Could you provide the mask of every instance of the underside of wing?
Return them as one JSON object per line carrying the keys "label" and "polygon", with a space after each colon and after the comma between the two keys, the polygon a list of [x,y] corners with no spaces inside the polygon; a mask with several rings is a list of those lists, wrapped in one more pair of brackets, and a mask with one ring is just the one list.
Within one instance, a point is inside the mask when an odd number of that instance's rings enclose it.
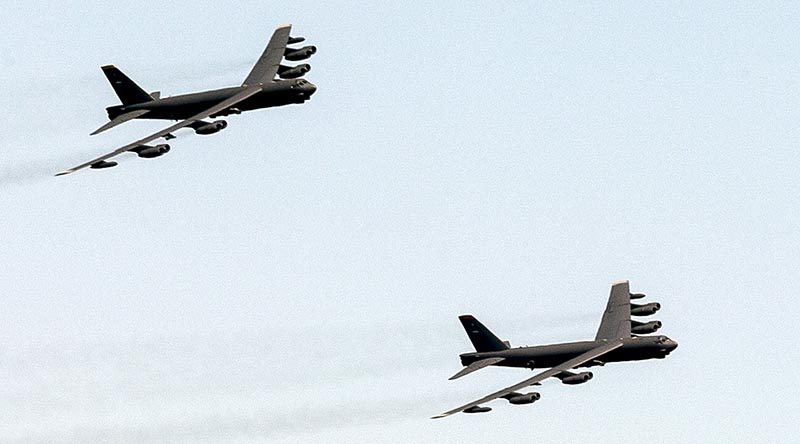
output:
{"label": "underside of wing", "polygon": [[471,412],[478,412],[487,411],[485,407],[480,407],[480,404],[512,394],[518,390],[523,389],[551,377],[599,357],[622,346],[622,341],[611,341],[604,344],[550,369],[536,375],[519,383],[493,393],[477,400],[451,410],[432,417],[432,419],[444,418],[453,414],[466,411]]}
{"label": "underside of wing", "polygon": [[134,150],[139,146],[168,135],[177,130],[192,125],[193,123],[225,110],[238,103],[260,92],[261,88],[257,86],[253,86],[244,89],[235,95],[192,117],[177,123],[169,127],[126,145],[104,155],[56,174],[56,176],[66,175],[93,165],[97,165],[101,168],[104,166],[110,166],[107,160],[123,153]]}
{"label": "underside of wing", "polygon": [[272,82],[277,72],[284,55],[290,34],[291,28],[291,24],[278,27],[274,32],[266,48],[244,81],[243,85],[254,85]]}

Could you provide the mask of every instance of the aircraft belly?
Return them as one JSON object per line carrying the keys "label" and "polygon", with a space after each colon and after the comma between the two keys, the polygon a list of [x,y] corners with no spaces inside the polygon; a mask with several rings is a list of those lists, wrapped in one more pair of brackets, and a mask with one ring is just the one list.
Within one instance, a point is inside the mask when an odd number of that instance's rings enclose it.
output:
{"label": "aircraft belly", "polygon": [[214,105],[215,103],[204,102],[186,103],[185,104],[177,103],[165,103],[149,107],[150,111],[145,118],[154,119],[182,120],[189,118]]}
{"label": "aircraft belly", "polygon": [[544,368],[553,367],[561,364],[582,354],[595,347],[595,344],[591,342],[579,342],[577,343],[528,347],[510,350],[506,365],[518,367],[531,367],[531,362],[534,368]]}
{"label": "aircraft belly", "polygon": [[252,110],[273,107],[294,103],[290,99],[279,93],[260,93],[240,103],[238,108],[242,110]]}
{"label": "aircraft belly", "polygon": [[530,354],[516,357],[508,362],[508,366],[535,368],[546,368],[553,367],[580,355],[580,353],[563,353],[559,354]]}
{"label": "aircraft belly", "polygon": [[[150,111],[142,118],[153,119],[180,120],[189,118],[209,108],[230,97],[231,91],[222,90],[206,93],[192,94],[165,98],[158,101],[128,107],[125,111],[145,109]],[[296,102],[294,97],[275,91],[270,93],[263,92],[242,101],[234,107],[241,110],[252,110],[286,105]]]}

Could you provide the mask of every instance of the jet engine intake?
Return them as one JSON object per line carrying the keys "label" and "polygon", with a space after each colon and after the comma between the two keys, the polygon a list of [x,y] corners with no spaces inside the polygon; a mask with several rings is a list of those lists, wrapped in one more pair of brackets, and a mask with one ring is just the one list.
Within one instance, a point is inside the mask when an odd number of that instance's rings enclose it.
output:
{"label": "jet engine intake", "polygon": [[158,157],[170,151],[170,146],[167,144],[161,144],[154,146],[140,145],[130,150],[134,152],[141,158],[153,158]]}
{"label": "jet engine intake", "polygon": [[643,323],[635,321],[631,321],[632,325],[631,329],[631,333],[638,334],[642,334],[653,333],[660,329],[662,325],[661,321],[650,321],[652,322]]}
{"label": "jet engine intake", "polygon": [[575,385],[584,383],[592,379],[593,375],[591,372],[581,372],[579,373],[561,378],[561,383],[568,385]]}
{"label": "jet engine intake", "polygon": [[201,135],[208,135],[216,133],[227,127],[227,123],[224,119],[215,121],[199,125],[194,127],[195,133]]}
{"label": "jet engine intake", "polygon": [[660,303],[656,302],[641,305],[637,304],[630,304],[631,310],[631,315],[638,316],[647,316],[655,314],[661,307]]}
{"label": "jet engine intake", "polygon": [[302,64],[297,66],[292,67],[292,66],[279,65],[277,73],[280,78],[285,79],[293,79],[301,77],[312,69],[309,64]]}
{"label": "jet engine intake", "polygon": [[296,49],[292,48],[286,48],[284,55],[285,59],[291,61],[298,61],[308,59],[312,55],[316,53],[317,49],[314,45],[309,45],[301,48]]}

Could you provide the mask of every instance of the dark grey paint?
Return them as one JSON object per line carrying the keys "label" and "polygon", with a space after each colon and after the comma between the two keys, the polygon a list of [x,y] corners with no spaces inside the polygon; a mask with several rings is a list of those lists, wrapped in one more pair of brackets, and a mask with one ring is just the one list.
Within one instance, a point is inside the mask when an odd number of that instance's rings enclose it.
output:
{"label": "dark grey paint", "polygon": [[643,294],[630,294],[628,281],[613,283],[606,309],[594,340],[525,347],[511,348],[507,342],[501,340],[472,315],[463,315],[459,318],[476,351],[460,355],[461,363],[466,367],[449,379],[455,379],[489,366],[517,367],[530,369],[543,368],[549,369],[521,382],[454,409],[433,417],[442,418],[458,412],[473,413],[487,412],[491,409],[480,404],[502,397],[513,404],[529,404],[539,399],[539,394],[535,392],[522,394],[515,391],[535,385],[550,377],[557,377],[563,384],[574,385],[588,382],[593,376],[591,372],[572,373],[568,369],[601,365],[610,362],[633,361],[664,358],[677,348],[678,343],[665,336],[637,336],[632,333],[632,328],[637,332],[652,332],[661,327],[661,321],[639,322],[631,321],[631,315],[651,315],[661,307],[659,303],[651,303],[640,306],[632,305],[629,300],[643,298]]}

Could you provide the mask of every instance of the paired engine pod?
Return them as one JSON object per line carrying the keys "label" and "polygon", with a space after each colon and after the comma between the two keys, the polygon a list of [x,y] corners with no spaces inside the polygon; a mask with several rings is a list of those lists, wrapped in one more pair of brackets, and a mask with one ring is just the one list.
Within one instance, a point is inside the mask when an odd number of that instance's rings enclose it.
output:
{"label": "paired engine pod", "polygon": [[316,47],[312,45],[308,45],[301,48],[296,49],[292,48],[286,48],[284,54],[285,59],[291,61],[298,61],[307,59],[317,51]]}
{"label": "paired engine pod", "polygon": [[101,160],[90,165],[91,170],[92,169],[99,169],[110,168],[118,165],[118,163],[114,161],[107,161]]}
{"label": "paired engine pod", "polygon": [[131,149],[130,151],[134,152],[141,158],[153,158],[158,157],[170,151],[170,146],[167,144],[160,144],[155,146],[141,145]]}
{"label": "paired engine pod", "polygon": [[480,406],[474,406],[462,411],[465,413],[479,413],[488,412],[492,410],[490,407]]}
{"label": "paired engine pod", "polygon": [[661,307],[660,303],[656,302],[641,305],[637,304],[630,304],[631,310],[630,314],[636,316],[647,316],[655,314]]}
{"label": "paired engine pod", "polygon": [[196,134],[203,135],[209,135],[218,132],[227,127],[227,122],[224,120],[218,120],[208,123],[203,123],[199,125],[193,127]]}

